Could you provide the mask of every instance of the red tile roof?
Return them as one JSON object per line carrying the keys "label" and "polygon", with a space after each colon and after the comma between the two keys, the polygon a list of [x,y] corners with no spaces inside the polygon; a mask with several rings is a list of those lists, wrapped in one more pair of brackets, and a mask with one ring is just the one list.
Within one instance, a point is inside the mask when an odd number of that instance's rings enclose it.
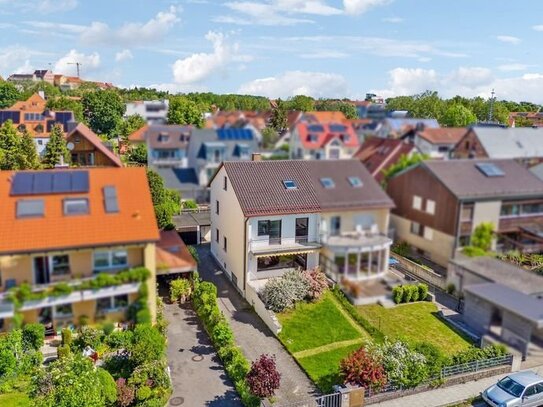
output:
{"label": "red tile roof", "polygon": [[[15,171],[0,171],[0,245],[0,253],[8,254],[117,245],[159,241],[159,235],[145,169],[137,167],[126,168],[102,168],[91,168],[76,171],[87,171],[89,175],[89,193],[63,193],[16,196],[10,195],[11,185]],[[16,204],[21,199],[44,199],[44,215],[40,217],[16,218]],[[68,197],[80,197],[87,198],[89,203],[89,214],[64,216],[62,200]],[[103,189],[106,185],[116,187],[119,212],[109,213],[105,211]],[[50,170],[47,172],[66,171],[75,171],[71,169]]]}
{"label": "red tile roof", "polygon": [[[341,123],[315,124],[301,122],[297,124],[297,128],[301,144],[303,145],[304,149],[320,149],[322,148],[335,139],[339,140],[346,147],[357,148],[360,144],[356,133],[351,125]],[[334,131],[333,126],[343,126],[346,131]],[[321,126],[323,130],[322,132],[312,130],[312,126]]]}
{"label": "red tile roof", "polygon": [[141,142],[145,141],[145,134],[147,131],[149,127],[149,125],[144,125],[143,127],[137,130],[128,136],[129,143],[130,142]]}

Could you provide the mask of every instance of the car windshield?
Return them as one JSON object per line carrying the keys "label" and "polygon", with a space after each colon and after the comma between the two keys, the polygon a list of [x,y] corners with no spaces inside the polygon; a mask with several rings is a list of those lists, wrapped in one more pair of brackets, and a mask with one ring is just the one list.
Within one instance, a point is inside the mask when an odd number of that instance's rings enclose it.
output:
{"label": "car windshield", "polygon": [[506,377],[497,383],[498,387],[512,395],[516,397],[520,397],[524,390],[524,386],[516,382],[512,379],[510,377]]}

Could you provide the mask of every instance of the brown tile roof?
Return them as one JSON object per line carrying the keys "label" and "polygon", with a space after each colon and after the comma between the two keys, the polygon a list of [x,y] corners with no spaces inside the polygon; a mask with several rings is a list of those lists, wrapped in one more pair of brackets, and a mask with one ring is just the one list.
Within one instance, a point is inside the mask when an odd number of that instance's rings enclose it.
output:
{"label": "brown tile roof", "polygon": [[304,113],[304,117],[312,121],[323,123],[343,123],[346,119],[345,115],[339,111],[312,111]]}
{"label": "brown tile roof", "polygon": [[[7,254],[88,247],[109,246],[134,243],[159,241],[159,235],[146,175],[146,169],[137,167],[129,168],[92,168],[76,171],[87,171],[89,175],[89,193],[10,196],[11,184],[15,171],[0,171],[0,249],[0,253]],[[16,204],[19,199],[44,199],[44,217],[16,218]],[[87,197],[89,202],[89,214],[64,216],[63,211],[63,200],[67,197]],[[105,212],[103,190],[104,186],[116,186],[119,210],[116,214]],[[47,172],[64,171],[75,171],[70,169],[63,170],[51,170]]]}
{"label": "brown tile roof", "polygon": [[168,231],[160,231],[160,239],[156,247],[156,263],[157,271],[163,270],[167,270],[170,272],[187,272],[195,270],[197,266],[196,262],[190,253],[186,245],[175,230]]}
{"label": "brown tile roof", "polygon": [[370,172],[375,179],[379,182],[384,180],[383,170],[396,163],[402,155],[409,155],[416,149],[414,145],[403,141],[399,139],[387,139],[375,137],[371,137],[366,139],[360,148],[353,157],[360,160]]}
{"label": "brown tile roof", "polygon": [[145,141],[145,135],[149,127],[149,125],[144,125],[143,127],[137,130],[128,136],[128,140],[131,142],[141,142]]}
{"label": "brown tile roof", "polygon": [[[177,125],[152,125],[147,127],[144,138],[148,141],[148,145],[152,148],[157,149],[186,149],[193,129],[191,126]],[[160,135],[164,135],[168,136],[167,141],[159,141]]]}
{"label": "brown tile roof", "polygon": [[433,144],[445,144],[456,145],[461,139],[468,131],[470,129],[461,127],[463,128],[426,128],[418,133],[418,135],[429,142]]}
{"label": "brown tile roof", "polygon": [[[469,199],[527,197],[543,197],[543,182],[536,177],[533,173],[512,159],[492,160],[482,159],[484,160],[465,159],[467,160],[429,160],[419,164],[431,172],[436,178],[456,196],[460,199]],[[503,176],[489,177],[485,176],[477,167],[479,163],[492,163],[505,174]]]}
{"label": "brown tile roof", "polygon": [[[324,210],[381,207],[393,207],[392,202],[364,167],[358,160],[319,160],[311,161],[291,160],[279,161],[224,162],[224,166],[243,212],[246,217],[284,214],[320,212]],[[362,188],[353,188],[348,181],[349,176],[357,176],[363,183]],[[322,186],[320,178],[330,178],[334,181],[335,187],[331,189],[327,189]],[[297,189],[287,190],[283,184],[284,180],[292,180],[297,184]]]}
{"label": "brown tile roof", "polygon": [[101,139],[90,129],[82,123],[81,123],[67,135],[66,138],[68,140],[76,134],[80,134],[82,136],[86,139],[109,159],[113,166],[119,167],[123,166],[120,158],[111,151],[103,144]]}

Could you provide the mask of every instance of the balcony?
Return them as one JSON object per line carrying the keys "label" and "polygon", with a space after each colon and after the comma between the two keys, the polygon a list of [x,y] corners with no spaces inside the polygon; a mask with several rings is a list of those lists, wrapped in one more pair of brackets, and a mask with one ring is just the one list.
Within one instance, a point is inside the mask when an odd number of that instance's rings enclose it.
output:
{"label": "balcony", "polygon": [[356,231],[352,232],[348,232],[337,235],[323,235],[321,238],[322,244],[333,252],[342,253],[372,252],[387,249],[391,246],[392,240],[387,235],[375,232],[361,231]]}
{"label": "balcony", "polygon": [[308,252],[320,249],[321,245],[318,237],[312,236],[280,237],[269,237],[265,236],[252,239],[249,242],[249,251],[254,255],[276,254],[296,252]]}

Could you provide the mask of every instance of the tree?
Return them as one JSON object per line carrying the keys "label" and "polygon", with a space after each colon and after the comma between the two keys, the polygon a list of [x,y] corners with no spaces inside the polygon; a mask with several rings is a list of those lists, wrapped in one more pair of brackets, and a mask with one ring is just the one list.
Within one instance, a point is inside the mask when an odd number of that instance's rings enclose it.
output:
{"label": "tree", "polygon": [[272,114],[270,120],[270,127],[280,134],[284,133],[288,128],[288,120],[286,108],[285,103],[281,99],[277,99],[277,107],[273,109]]}
{"label": "tree", "polygon": [[120,138],[121,142],[127,142],[129,135],[138,130],[146,125],[146,122],[143,117],[137,114],[129,116],[123,120],[120,121],[116,132]]}
{"label": "tree", "polygon": [[378,390],[386,384],[387,378],[383,367],[378,358],[367,352],[363,347],[352,353],[340,362],[340,372],[345,384],[356,385],[374,390]]}
{"label": "tree", "polygon": [[160,360],[164,356],[166,348],[165,338],[157,329],[149,324],[138,324],[134,330],[133,341],[132,345],[130,347],[131,359],[136,363],[134,364],[139,365],[156,360]]}
{"label": "tree", "polygon": [[148,159],[148,154],[147,147],[146,143],[138,143],[135,147],[131,147],[128,154],[127,159],[128,157],[128,161],[140,164],[141,165],[147,165]]}
{"label": "tree", "polygon": [[62,95],[62,96],[48,98],[47,103],[47,108],[56,111],[73,111],[76,122],[84,122],[85,118],[83,112],[83,106],[80,100],[70,98],[66,96]]}
{"label": "tree", "polygon": [[62,128],[57,124],[51,129],[49,140],[45,148],[43,159],[43,164],[49,168],[53,168],[57,165],[62,163],[66,164],[70,162],[70,153],[67,147],[66,141],[63,135]]}
{"label": "tree", "polygon": [[262,133],[262,143],[264,148],[273,148],[275,144],[279,139],[279,136],[277,132],[274,128],[270,127],[267,127],[262,130],[261,135]]}
{"label": "tree", "polygon": [[191,125],[200,128],[203,126],[203,113],[195,102],[192,101],[183,96],[176,96],[170,98],[169,106],[167,116],[168,124]]}
{"label": "tree", "polygon": [[298,95],[289,99],[286,103],[288,110],[294,110],[306,112],[315,110],[314,99],[308,96],[302,95]]}
{"label": "tree", "polygon": [[11,106],[20,99],[21,95],[17,88],[12,83],[5,81],[0,81],[0,110]]}
{"label": "tree", "polygon": [[165,202],[166,196],[164,182],[162,178],[159,174],[152,170],[148,170],[147,173],[148,182],[151,194],[153,205],[156,206],[160,205]]}
{"label": "tree", "polygon": [[1,156],[0,167],[1,170],[19,170],[21,162],[20,147],[20,137],[12,123],[11,120],[7,120],[0,128],[0,151],[2,152]]}
{"label": "tree", "polygon": [[19,143],[20,159],[20,169],[38,169],[40,166],[40,162],[39,157],[34,140],[27,130],[22,131],[22,136]]}
{"label": "tree", "polygon": [[485,251],[490,251],[492,244],[494,229],[494,225],[490,222],[483,222],[475,228],[471,237],[471,245],[475,247],[479,248]]}
{"label": "tree", "polygon": [[358,113],[355,107],[352,103],[339,101],[320,100],[315,103],[315,109],[318,111],[339,111],[343,113],[347,119],[354,119],[358,118]]}
{"label": "tree", "polygon": [[471,110],[464,106],[460,104],[453,104],[447,108],[441,120],[441,124],[448,127],[465,127],[472,124],[476,123],[477,119],[475,115]]}
{"label": "tree", "polygon": [[277,389],[279,388],[281,376],[277,370],[275,356],[270,356],[262,353],[258,359],[253,362],[246,378],[251,393],[258,397],[263,398],[272,397]]}
{"label": "tree", "polygon": [[109,138],[113,137],[126,108],[122,99],[118,93],[114,90],[99,90],[101,91],[87,92],[82,98],[83,112],[85,118],[88,122],[91,129],[96,133],[108,135]]}
{"label": "tree", "polygon": [[148,170],[147,173],[149,186],[153,203],[158,226],[162,229],[170,229],[173,227],[172,220],[172,216],[180,211],[181,207],[180,196],[177,191],[165,188],[163,179],[159,174],[152,170]]}
{"label": "tree", "polygon": [[396,174],[411,166],[415,165],[429,158],[428,156],[423,154],[415,153],[410,156],[402,155],[396,163],[386,168],[382,171],[384,176],[384,182],[385,184]]}
{"label": "tree", "polygon": [[514,117],[515,127],[533,127],[534,124],[532,120],[525,118],[527,117],[519,116]]}
{"label": "tree", "polygon": [[22,333],[22,345],[25,350],[40,350],[44,343],[45,336],[45,332],[44,325],[37,323],[32,323],[24,326]]}

